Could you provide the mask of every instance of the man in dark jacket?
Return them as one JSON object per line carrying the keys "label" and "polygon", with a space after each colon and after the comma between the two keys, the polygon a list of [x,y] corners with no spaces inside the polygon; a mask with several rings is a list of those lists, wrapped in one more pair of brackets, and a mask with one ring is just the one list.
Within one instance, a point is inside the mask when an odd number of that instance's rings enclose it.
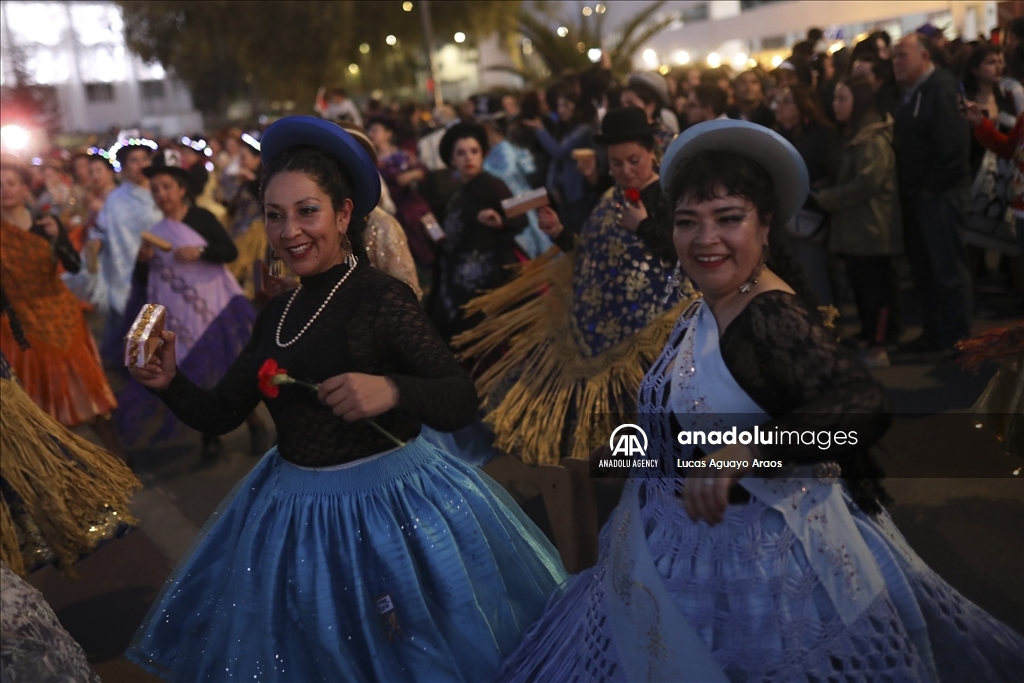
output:
{"label": "man in dark jacket", "polygon": [[932,63],[926,39],[917,34],[910,34],[900,41],[894,50],[893,65],[897,82],[904,88],[902,103],[896,113],[894,136],[899,186],[903,210],[905,245],[913,279],[920,298],[923,321],[923,335],[907,350],[952,352],[955,341],[971,336],[972,300],[965,247],[962,236],[971,182],[969,163],[969,128],[959,111],[957,84],[953,76]]}

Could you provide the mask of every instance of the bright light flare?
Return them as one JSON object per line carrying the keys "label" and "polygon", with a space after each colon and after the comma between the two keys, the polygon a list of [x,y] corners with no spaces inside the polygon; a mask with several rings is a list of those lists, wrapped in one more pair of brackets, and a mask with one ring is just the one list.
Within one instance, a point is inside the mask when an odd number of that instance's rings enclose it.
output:
{"label": "bright light flare", "polygon": [[596,4],[595,9],[596,13],[601,14],[605,13],[606,11],[606,6],[602,4]]}
{"label": "bright light flare", "polygon": [[390,46],[394,46],[397,42],[397,37],[392,34],[393,35],[388,35],[385,40],[386,43]]}
{"label": "bright light flare", "polygon": [[601,58],[602,54],[602,50],[598,48],[590,48],[587,52],[587,56],[592,63],[597,63]]}
{"label": "bright light flare", "polygon": [[593,11],[590,6],[584,6],[582,9],[582,15],[588,17],[592,15]]}
{"label": "bright light flare", "polygon": [[685,51],[680,50],[676,52],[674,56],[677,64],[682,65],[687,65],[690,61],[690,55]]}
{"label": "bright light flare", "polygon": [[466,34],[461,31],[454,34],[454,39],[456,43],[461,43],[465,42],[466,38]]}
{"label": "bright light flare", "polygon": [[568,28],[564,26],[560,26],[557,30],[557,34],[561,37],[566,37],[568,33]]}
{"label": "bright light flare", "polygon": [[746,65],[748,57],[745,53],[737,53],[732,60],[732,65],[734,69],[739,70],[743,69]]}
{"label": "bright light flare", "polygon": [[771,60],[771,64],[773,68],[778,68],[783,61],[782,55],[775,55]]}
{"label": "bright light flare", "polygon": [[708,55],[706,60],[709,67],[713,68],[717,68],[721,66],[722,62],[721,56],[717,52],[713,52]]}
{"label": "bright light flare", "polygon": [[409,1],[403,2],[402,6],[404,11],[409,12],[411,12],[413,8],[413,3]]}
{"label": "bright light flare", "polygon": [[652,49],[646,49],[643,53],[642,58],[647,67],[653,69],[659,67],[659,61],[657,53]]}
{"label": "bright light flare", "polygon": [[0,145],[7,149],[14,150],[23,150],[28,146],[31,136],[30,130],[18,125],[10,124],[0,127]]}

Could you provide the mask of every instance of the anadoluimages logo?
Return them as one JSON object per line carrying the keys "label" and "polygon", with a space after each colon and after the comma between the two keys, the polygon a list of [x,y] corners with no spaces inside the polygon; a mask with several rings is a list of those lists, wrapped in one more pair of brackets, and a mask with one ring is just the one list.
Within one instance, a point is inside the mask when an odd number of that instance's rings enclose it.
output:
{"label": "anadoluimages logo", "polygon": [[[638,457],[644,457],[648,446],[648,438],[645,432],[639,426],[627,423],[619,426],[612,432],[609,441],[612,456]],[[622,430],[631,430],[625,432]]]}

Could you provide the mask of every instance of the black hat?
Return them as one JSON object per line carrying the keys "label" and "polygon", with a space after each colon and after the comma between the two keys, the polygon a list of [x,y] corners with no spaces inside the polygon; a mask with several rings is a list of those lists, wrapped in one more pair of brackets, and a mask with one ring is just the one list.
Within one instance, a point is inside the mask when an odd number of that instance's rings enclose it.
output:
{"label": "black hat", "polygon": [[602,121],[601,126],[601,134],[593,137],[595,143],[605,145],[634,141],[654,136],[660,129],[648,121],[647,113],[638,107],[631,106],[608,111]]}
{"label": "black hat", "polygon": [[472,138],[476,139],[480,145],[483,154],[486,155],[488,148],[488,141],[485,129],[480,124],[463,122],[450,127],[446,132],[441,140],[439,149],[442,160],[450,169],[453,165],[452,157],[456,143],[461,139]]}
{"label": "black hat", "polygon": [[170,175],[178,179],[187,186],[189,175],[187,170],[181,167],[181,159],[180,152],[174,149],[168,148],[164,148],[157,151],[152,158],[152,163],[142,171],[147,178],[152,178],[159,174],[163,174]]}

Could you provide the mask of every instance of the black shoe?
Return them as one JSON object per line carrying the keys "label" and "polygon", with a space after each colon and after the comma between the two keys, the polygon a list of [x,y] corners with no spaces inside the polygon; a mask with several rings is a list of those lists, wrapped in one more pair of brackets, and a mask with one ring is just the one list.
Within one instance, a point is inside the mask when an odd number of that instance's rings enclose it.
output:
{"label": "black shoe", "polygon": [[262,456],[270,449],[271,445],[268,430],[263,424],[256,427],[249,427],[251,443],[250,455],[254,457]]}
{"label": "black shoe", "polygon": [[202,460],[210,460],[214,459],[223,452],[223,444],[219,436],[203,435],[203,441]]}

